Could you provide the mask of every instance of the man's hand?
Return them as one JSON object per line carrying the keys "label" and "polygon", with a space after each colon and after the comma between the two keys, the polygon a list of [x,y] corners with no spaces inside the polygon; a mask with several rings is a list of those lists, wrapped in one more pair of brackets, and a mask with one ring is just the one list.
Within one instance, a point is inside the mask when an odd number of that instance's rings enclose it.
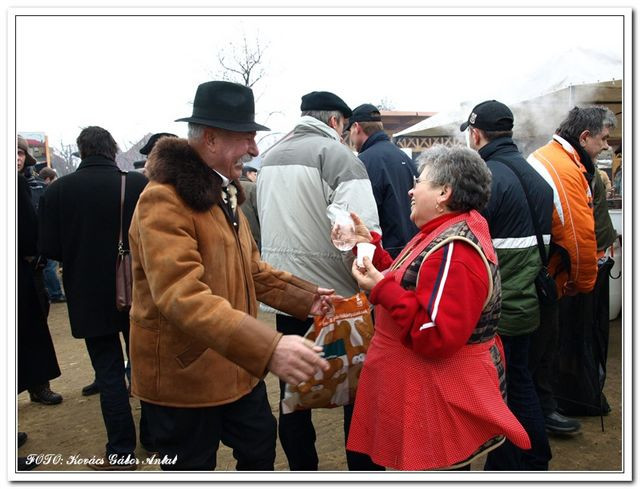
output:
{"label": "man's hand", "polygon": [[377,283],[384,278],[384,275],[374,267],[369,257],[363,257],[363,268],[358,267],[355,259],[352,266],[352,275],[357,281],[361,289],[365,290],[366,292],[370,292]]}
{"label": "man's hand", "polygon": [[321,288],[319,287],[316,292],[313,303],[310,310],[309,314],[316,316],[323,316],[333,311],[334,307],[333,306],[332,299],[342,299],[342,297],[334,294],[335,290],[331,289]]}
{"label": "man's hand", "polygon": [[323,348],[314,345],[311,341],[307,340],[297,335],[286,335],[281,337],[273,353],[268,365],[269,370],[286,383],[293,385],[297,385],[310,379],[319,369],[327,371],[330,367],[328,362],[319,355]]}

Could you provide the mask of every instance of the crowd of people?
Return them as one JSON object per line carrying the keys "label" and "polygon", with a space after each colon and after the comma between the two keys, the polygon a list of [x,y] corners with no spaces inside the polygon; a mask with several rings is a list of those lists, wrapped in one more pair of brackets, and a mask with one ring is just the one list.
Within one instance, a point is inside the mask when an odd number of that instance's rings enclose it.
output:
{"label": "crowd of people", "polygon": [[[296,386],[330,369],[321,347],[303,338],[317,316],[331,314],[334,301],[365,291],[374,307],[375,332],[361,372],[354,403],[343,406],[346,462],[349,470],[469,470],[471,462],[486,454],[485,470],[548,470],[552,456],[548,434],[578,434],[582,425],[558,404],[557,366],[563,322],[570,320],[572,307],[601,307],[593,293],[607,279],[607,252],[617,237],[606,210],[606,189],[595,162],[617,122],[613,113],[604,107],[574,107],[548,142],[525,159],[513,139],[514,115],[506,105],[493,99],[477,104],[460,127],[468,145],[433,146],[414,161],[388,138],[379,109],[368,102],[352,109],[334,92],[316,91],[301,96],[301,117],[292,130],[264,154],[259,169],[250,165],[259,154],[255,132],[269,129],[255,121],[254,96],[249,87],[225,81],[199,84],[193,103],[186,139],[167,133],[154,134],[140,152],[149,157],[129,173],[116,165],[117,144],[107,129],[86,126],[76,140],[81,160],[76,172],[57,179],[54,171],[44,167],[37,179],[24,172],[35,164],[25,140],[18,138],[18,392],[29,389],[32,401],[53,404],[63,401],[48,383],[61,374],[46,320],[49,302],[67,302],[72,336],[84,340],[96,379],[82,394],[98,394],[107,437],[104,457],[88,464],[93,470],[134,470],[136,442],[162,459],[161,470],[214,470],[220,441],[233,449],[237,470],[273,471],[278,438],[291,471],[319,470],[311,409],[273,416],[263,380],[269,371],[280,379],[281,400],[287,384]],[[373,243],[376,253],[358,266],[354,250],[341,251],[334,246],[328,207],[349,211],[358,243]],[[130,309],[116,306],[116,258],[130,252],[132,293]],[[257,319],[259,302],[276,310],[276,330]],[[141,402],[140,424],[136,431],[129,396]],[[18,469],[31,470],[36,464],[19,459]],[[61,265],[64,290],[53,282]],[[26,432],[18,432],[18,446],[26,442]]]}

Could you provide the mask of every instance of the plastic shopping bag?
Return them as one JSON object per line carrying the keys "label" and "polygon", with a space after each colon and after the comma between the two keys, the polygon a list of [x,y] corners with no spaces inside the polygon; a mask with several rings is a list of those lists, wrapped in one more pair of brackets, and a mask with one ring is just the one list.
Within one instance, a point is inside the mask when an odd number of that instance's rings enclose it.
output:
{"label": "plastic shopping bag", "polygon": [[315,408],[332,408],[353,403],[355,399],[355,395],[359,377],[374,330],[371,315],[371,307],[364,293],[360,293],[352,297],[333,301],[335,312],[330,316],[316,317],[305,337],[323,348],[324,357],[332,367],[326,372],[319,372],[310,380],[295,386],[287,384],[282,402],[282,413],[286,414],[294,411]]}

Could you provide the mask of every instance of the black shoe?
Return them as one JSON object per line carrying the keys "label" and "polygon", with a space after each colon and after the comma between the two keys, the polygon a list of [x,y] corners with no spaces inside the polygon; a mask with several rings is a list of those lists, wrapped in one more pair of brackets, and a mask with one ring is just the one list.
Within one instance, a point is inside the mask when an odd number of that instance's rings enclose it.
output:
{"label": "black shoe", "polygon": [[581,429],[581,425],[579,421],[575,419],[566,417],[560,414],[556,411],[555,411],[549,415],[545,416],[545,425],[546,429],[549,433],[571,435],[579,433]]}
{"label": "black shoe", "polygon": [[63,398],[60,394],[53,392],[48,385],[44,385],[33,389],[29,389],[30,401],[41,403],[47,405],[53,405],[62,403]]}
{"label": "black shoe", "polygon": [[82,392],[81,390],[83,396],[89,396],[100,393],[99,388],[95,380],[92,383],[82,388]]}
{"label": "black shoe", "polygon": [[62,295],[62,296],[50,299],[50,303],[63,303],[67,302],[66,297],[67,296]]}
{"label": "black shoe", "polygon": [[18,457],[17,461],[18,471],[28,471],[32,470],[39,465],[35,460],[28,460],[27,457]]}
{"label": "black shoe", "polygon": [[26,432],[18,432],[17,435],[17,443],[18,447],[21,447],[27,440],[28,436]]}

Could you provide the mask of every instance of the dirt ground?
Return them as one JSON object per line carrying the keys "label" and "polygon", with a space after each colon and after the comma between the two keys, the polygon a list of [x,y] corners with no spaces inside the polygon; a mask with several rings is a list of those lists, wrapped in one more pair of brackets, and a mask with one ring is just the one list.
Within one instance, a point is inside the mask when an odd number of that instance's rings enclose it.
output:
{"label": "dirt ground", "polygon": [[[98,395],[87,397],[81,396],[81,388],[93,381],[93,373],[84,342],[71,337],[67,313],[66,304],[52,304],[49,319],[49,324],[62,373],[61,377],[51,382],[53,390],[63,395],[64,400],[60,405],[48,406],[30,402],[27,392],[18,395],[18,430],[28,432],[28,440],[19,450],[20,457],[30,454],[49,454],[60,455],[60,463],[45,463],[34,470],[39,471],[76,471],[91,470],[81,464],[69,464],[65,462],[74,455],[84,458],[104,455],[106,435],[101,415]],[[553,454],[550,469],[554,471],[622,471],[621,368],[621,323],[618,319],[611,322],[609,354],[605,392],[613,412],[604,418],[604,433],[601,429],[601,417],[580,417],[583,427],[582,433],[574,437],[551,438]],[[319,469],[325,471],[346,471],[341,409],[314,410],[314,421],[318,433],[316,444],[320,460]],[[228,447],[220,446],[217,470],[235,471],[235,462]],[[278,385],[275,376],[269,375],[266,380],[273,413],[277,418]],[[289,470],[279,442],[277,446],[276,470],[283,471]],[[137,426],[140,412],[139,402],[131,398],[132,409]],[[136,451],[138,460],[147,460],[148,454],[139,446]],[[154,464],[141,464],[137,470],[160,470]],[[472,470],[481,470],[485,461],[481,459],[472,465]],[[272,315],[261,314],[262,319],[276,326]]]}

